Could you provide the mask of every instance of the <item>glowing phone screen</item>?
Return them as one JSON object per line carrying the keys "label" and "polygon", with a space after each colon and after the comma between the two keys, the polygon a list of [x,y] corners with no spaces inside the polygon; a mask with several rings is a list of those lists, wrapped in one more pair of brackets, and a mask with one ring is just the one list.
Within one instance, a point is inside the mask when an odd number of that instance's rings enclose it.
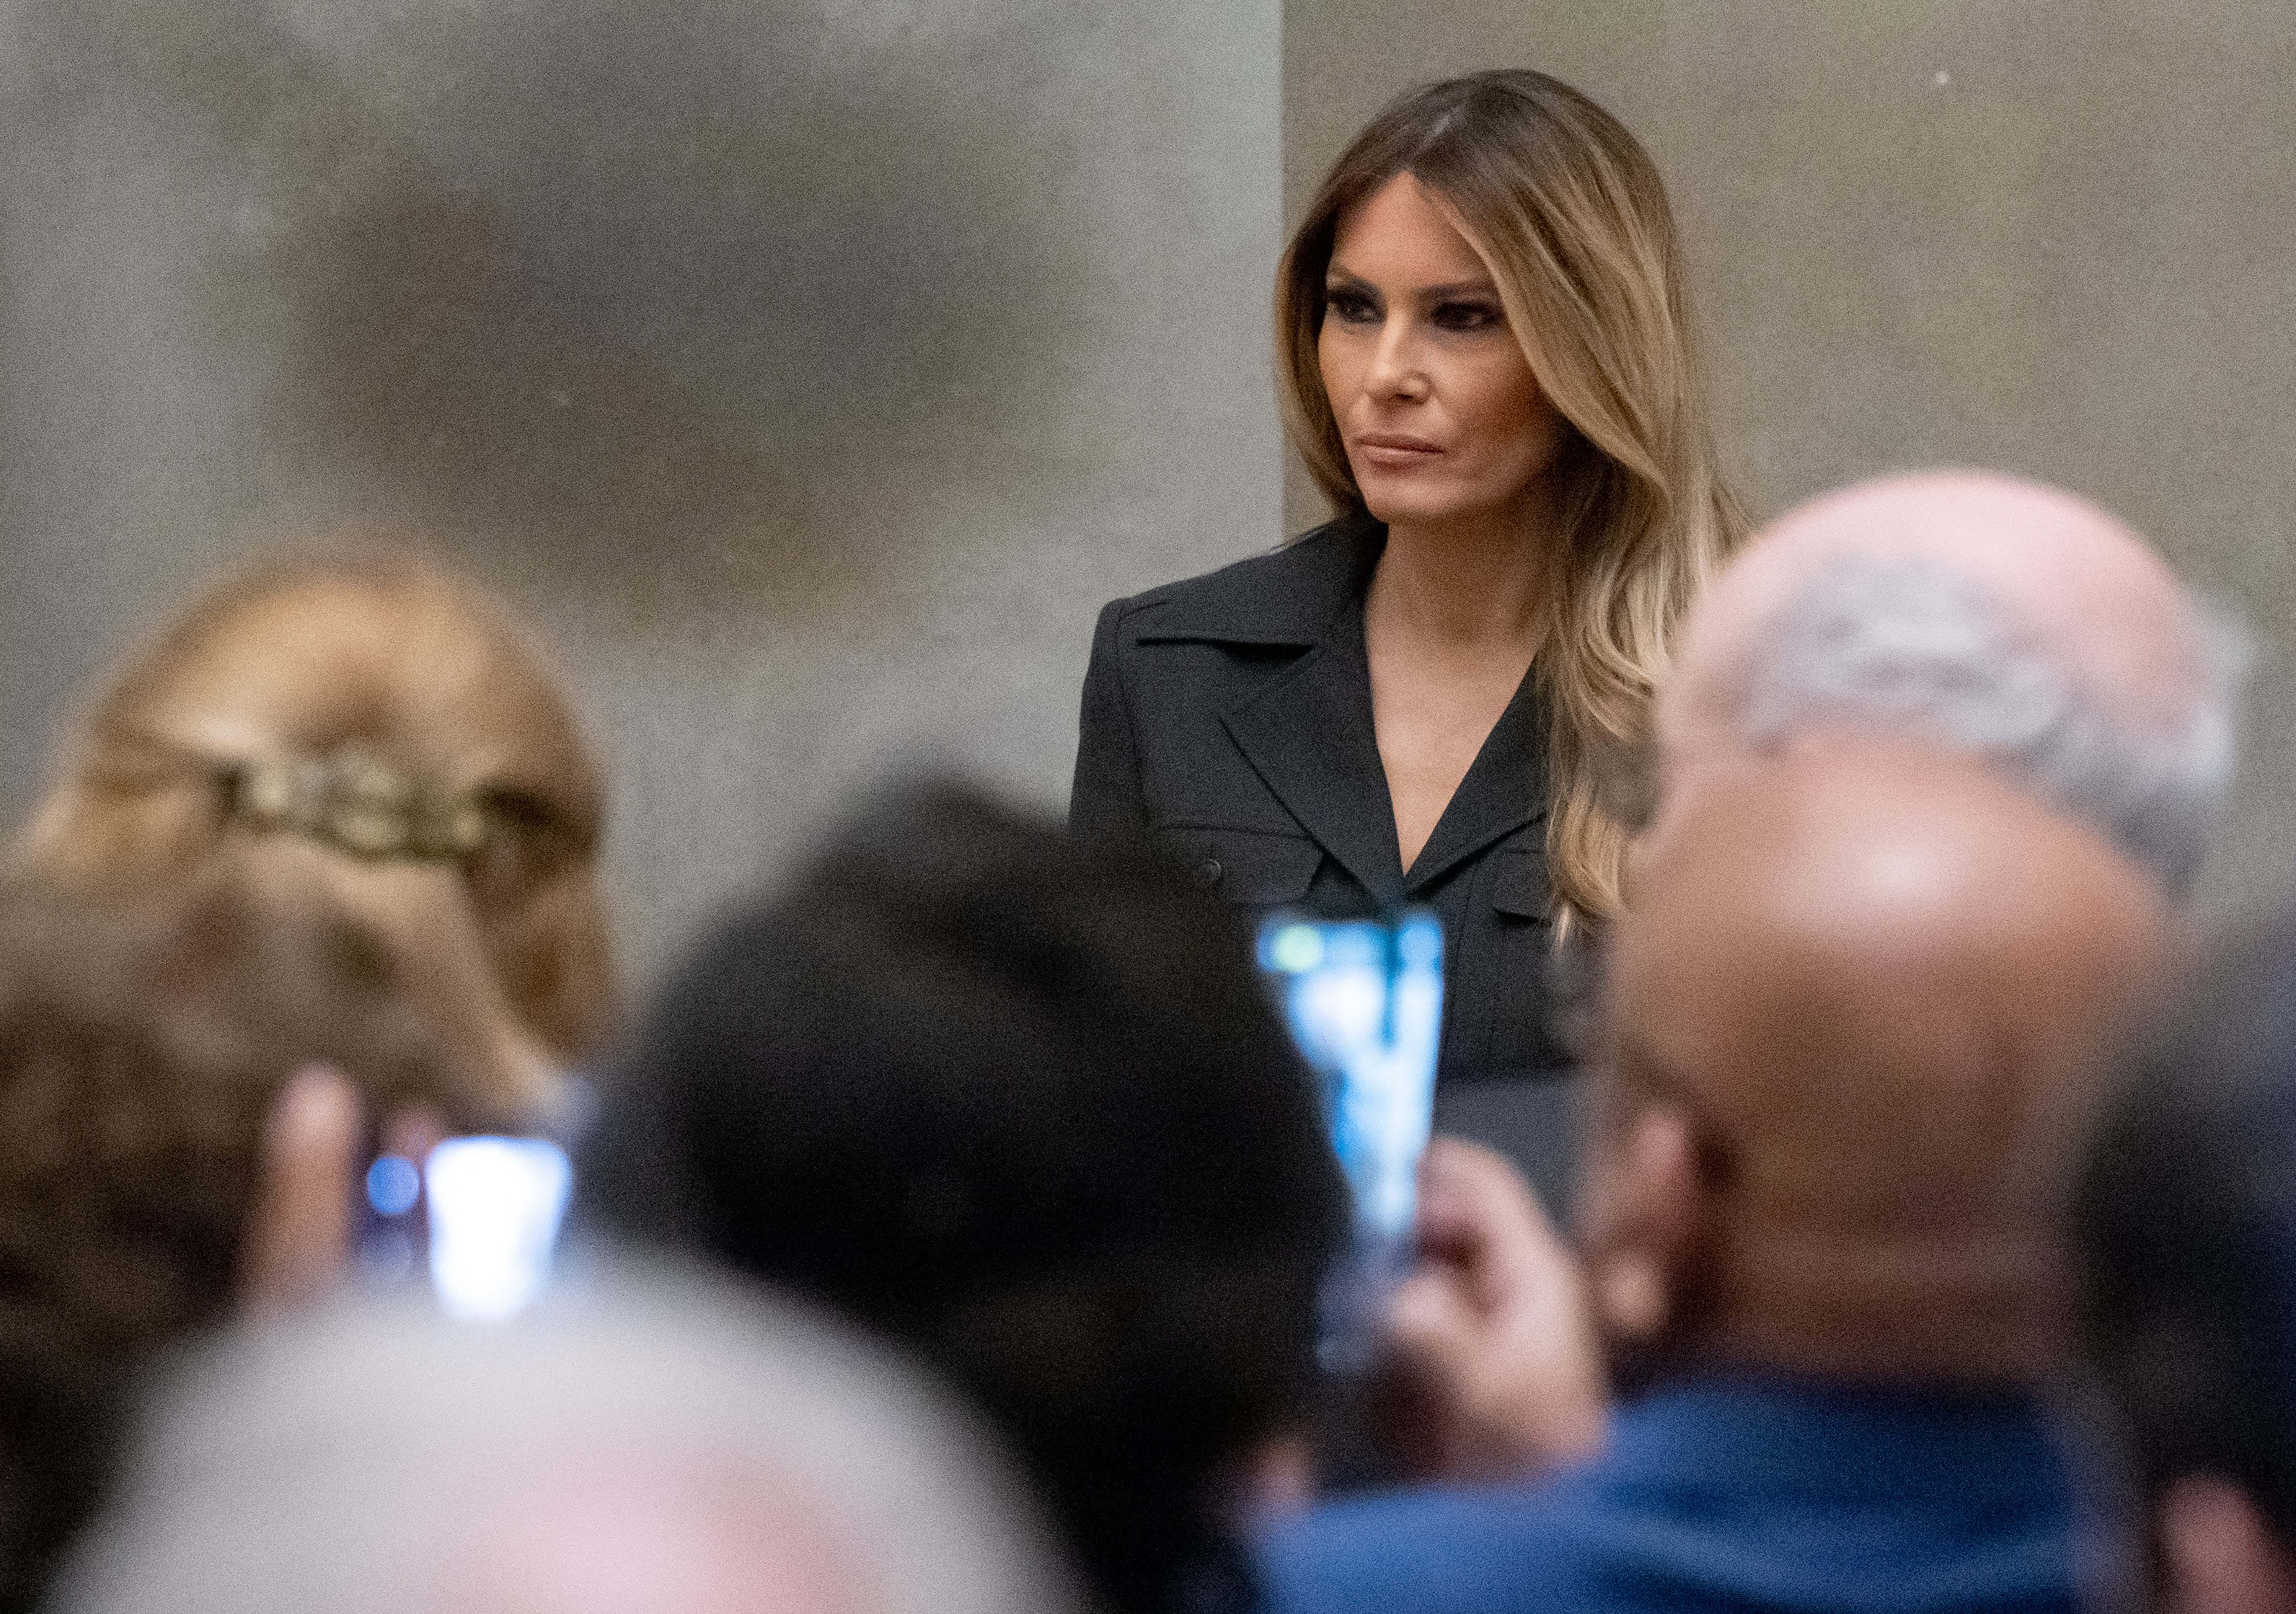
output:
{"label": "glowing phone screen", "polygon": [[1349,1257],[1326,1286],[1324,1350],[1326,1365],[1339,1372],[1359,1366],[1374,1345],[1377,1307],[1410,1256],[1417,1171],[1430,1133],[1442,1008],[1442,934],[1439,921],[1423,911],[1411,911],[1393,923],[1320,921],[1280,914],[1267,921],[1259,935],[1259,963],[1275,981],[1293,1040],[1321,1078],[1332,1143],[1351,1191],[1356,1233]]}
{"label": "glowing phone screen", "polygon": [[530,1137],[463,1136],[446,1140],[433,1148],[420,1167],[398,1155],[381,1155],[369,1169],[364,1185],[369,1219],[359,1241],[358,1265],[370,1285],[389,1290],[411,1281],[425,1250],[430,1286],[439,1307],[450,1316],[472,1321],[502,1321],[526,1308],[549,1283],[560,1225],[570,1193],[572,1171],[566,1153],[555,1143]]}
{"label": "glowing phone screen", "polygon": [[542,1291],[550,1275],[559,1226],[570,1195],[572,1172],[566,1154],[555,1144],[535,1138],[476,1136],[447,1139],[431,1151],[423,1168],[430,1225],[429,1263],[433,1289],[442,1310],[451,1316],[480,1321],[503,1320],[521,1311]]}

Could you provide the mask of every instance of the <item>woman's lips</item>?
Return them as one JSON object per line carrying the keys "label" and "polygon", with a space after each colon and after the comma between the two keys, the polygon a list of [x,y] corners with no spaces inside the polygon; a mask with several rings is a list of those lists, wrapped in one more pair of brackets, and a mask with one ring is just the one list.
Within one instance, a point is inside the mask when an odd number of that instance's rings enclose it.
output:
{"label": "woman's lips", "polygon": [[1387,469],[1408,469],[1426,464],[1445,452],[1439,446],[1425,439],[1401,434],[1377,433],[1362,436],[1353,440],[1357,455],[1370,464]]}

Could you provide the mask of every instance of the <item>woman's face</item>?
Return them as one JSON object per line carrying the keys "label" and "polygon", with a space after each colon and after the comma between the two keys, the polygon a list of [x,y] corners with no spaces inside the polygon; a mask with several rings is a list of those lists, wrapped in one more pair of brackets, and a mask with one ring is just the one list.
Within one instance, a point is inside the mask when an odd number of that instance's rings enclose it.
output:
{"label": "woman's face", "polygon": [[1327,274],[1325,312],[1317,340],[1321,373],[1353,473],[1372,515],[1393,526],[1504,517],[1528,495],[1562,443],[1566,424],[1538,386],[1507,319],[1488,266],[1411,174],[1396,176],[1341,219]]}

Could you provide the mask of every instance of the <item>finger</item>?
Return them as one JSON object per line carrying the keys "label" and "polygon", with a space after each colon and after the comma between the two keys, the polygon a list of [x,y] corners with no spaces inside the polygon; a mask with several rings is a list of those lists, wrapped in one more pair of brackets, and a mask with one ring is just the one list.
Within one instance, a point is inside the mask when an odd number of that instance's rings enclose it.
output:
{"label": "finger", "polygon": [[262,1134],[257,1192],[242,1242],[242,1298],[257,1307],[293,1306],[315,1300],[334,1286],[348,1263],[363,1120],[356,1091],[340,1071],[316,1064],[302,1068],[286,1083]]}
{"label": "finger", "polygon": [[1521,1172],[1503,1154],[1462,1140],[1445,1138],[1430,1143],[1430,1187],[1422,1229],[1422,1247],[1431,1258],[1460,1265],[1472,1278],[1483,1305],[1499,1305],[1515,1289],[1555,1280],[1558,1269],[1575,1266],[1570,1252]]}
{"label": "finger", "polygon": [[1268,1438],[1247,1454],[1229,1511],[1250,1528],[1267,1527],[1306,1512],[1314,1501],[1316,1490],[1316,1456],[1313,1440],[1303,1431],[1287,1430]]}
{"label": "finger", "polygon": [[421,1167],[427,1159],[431,1151],[449,1135],[443,1117],[436,1110],[425,1105],[414,1105],[394,1111],[386,1120],[381,1132],[383,1152],[398,1155]]}
{"label": "finger", "polygon": [[1400,1354],[1409,1357],[1424,1357],[1439,1363],[1454,1360],[1476,1331],[1475,1310],[1464,1291],[1464,1280],[1457,1274],[1440,1268],[1424,1268],[1404,1278],[1391,1290],[1384,1310],[1387,1338]]}
{"label": "finger", "polygon": [[1482,1218],[1496,1215],[1513,1217],[1531,1214],[1545,1221],[1546,1213],[1529,1181],[1509,1158],[1488,1147],[1455,1137],[1443,1136],[1431,1139],[1423,1164],[1424,1190],[1431,1198],[1456,1213]]}
{"label": "finger", "polygon": [[1503,1155],[1455,1138],[1431,1141],[1426,1164],[1423,1262],[1394,1295],[1389,1315],[1398,1364],[1413,1376],[1422,1430],[1442,1476],[1483,1479],[1538,1471],[1586,1454],[1601,1438],[1607,1388],[1582,1274],[1524,1178]]}
{"label": "finger", "polygon": [[1476,1478],[1488,1465],[1480,1455],[1486,1448],[1511,1445],[1512,1429],[1493,1416],[1494,1385],[1503,1397],[1516,1365],[1510,1356],[1510,1342],[1495,1332],[1467,1292],[1464,1275],[1430,1269],[1407,1278],[1390,1294],[1383,1389],[1394,1413],[1390,1438],[1410,1476],[1422,1479]]}
{"label": "finger", "polygon": [[1479,1212],[1472,1151],[1474,1147],[1453,1137],[1431,1137],[1421,1160],[1416,1223],[1423,1247],[1437,1250],[1480,1237],[1485,1223]]}

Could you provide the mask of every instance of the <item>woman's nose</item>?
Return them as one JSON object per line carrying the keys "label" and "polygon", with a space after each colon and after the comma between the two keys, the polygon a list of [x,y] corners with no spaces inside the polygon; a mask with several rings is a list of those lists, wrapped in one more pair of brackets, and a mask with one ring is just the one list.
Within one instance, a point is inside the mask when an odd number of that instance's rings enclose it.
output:
{"label": "woman's nose", "polygon": [[1421,358],[1416,334],[1410,321],[1391,316],[1382,326],[1366,377],[1367,389],[1376,397],[1415,399],[1425,395],[1429,386]]}

